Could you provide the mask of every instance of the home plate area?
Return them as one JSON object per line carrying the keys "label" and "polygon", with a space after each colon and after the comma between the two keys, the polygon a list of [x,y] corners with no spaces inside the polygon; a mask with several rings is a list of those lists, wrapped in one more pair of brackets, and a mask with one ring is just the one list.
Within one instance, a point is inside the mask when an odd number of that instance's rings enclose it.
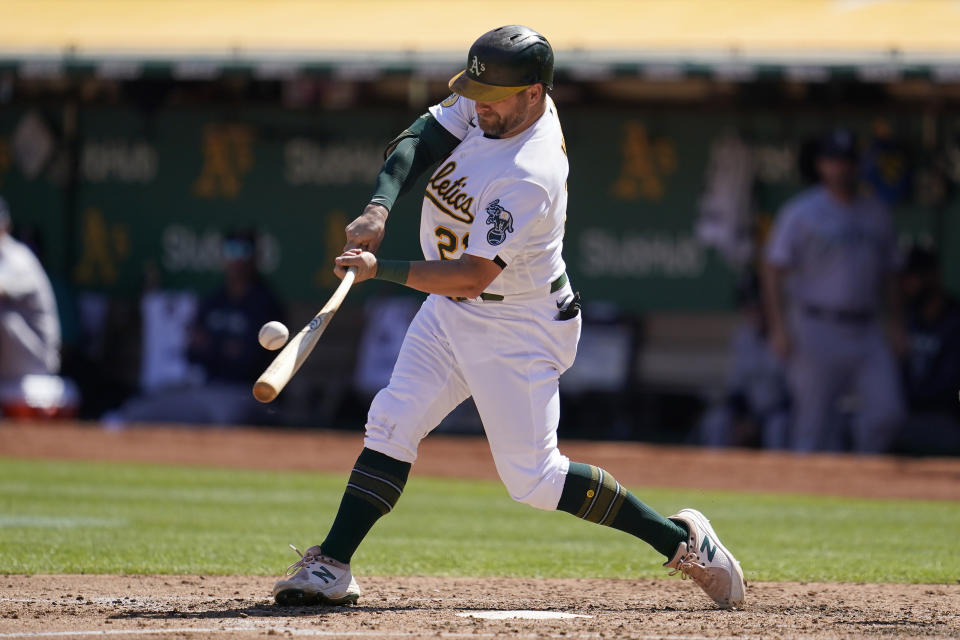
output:
{"label": "home plate area", "polygon": [[658,638],[709,639],[754,637],[833,638],[858,636],[947,638],[960,636],[960,585],[904,585],[764,583],[751,584],[746,607],[740,611],[720,611],[688,580],[543,580],[528,578],[436,578],[432,577],[362,578],[364,596],[352,607],[278,607],[268,598],[274,577],[224,576],[178,576],[0,575],[0,639],[87,637],[132,638],[261,638],[272,636],[335,638]]}
{"label": "home plate area", "polygon": [[491,611],[478,611],[458,612],[456,616],[493,620],[519,619],[534,620],[548,620],[578,618],[592,618],[592,615],[577,614],[557,611],[508,610],[498,611]]}

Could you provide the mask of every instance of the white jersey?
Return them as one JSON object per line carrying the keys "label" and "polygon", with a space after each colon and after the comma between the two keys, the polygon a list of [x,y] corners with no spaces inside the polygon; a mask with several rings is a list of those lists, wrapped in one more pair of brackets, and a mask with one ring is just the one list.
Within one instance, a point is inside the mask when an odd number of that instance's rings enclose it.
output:
{"label": "white jersey", "polygon": [[567,201],[566,185],[568,166],[562,132],[555,105],[548,95],[545,114],[519,135],[504,139],[486,138],[478,125],[474,101],[455,94],[429,110],[435,119],[461,142],[440,165],[427,184],[422,207],[420,236],[423,253],[427,260],[455,259],[466,253],[498,262],[504,269],[487,288],[487,292],[507,296],[530,292],[548,285],[566,271],[561,252]]}
{"label": "white jersey", "polygon": [[61,333],[56,301],[50,281],[38,260],[30,248],[4,233],[0,235],[0,379],[13,379],[32,374],[55,374],[59,370]]}

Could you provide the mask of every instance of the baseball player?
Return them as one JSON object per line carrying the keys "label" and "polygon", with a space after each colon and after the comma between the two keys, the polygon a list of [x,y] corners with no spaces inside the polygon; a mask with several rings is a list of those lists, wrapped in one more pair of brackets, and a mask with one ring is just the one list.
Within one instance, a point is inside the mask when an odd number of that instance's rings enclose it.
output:
{"label": "baseball player", "polygon": [[[857,410],[852,429],[853,449],[862,452],[884,452],[889,448],[904,411],[897,366],[879,319],[888,294],[895,303],[897,252],[895,234],[889,213],[878,200],[859,192],[856,141],[851,131],[835,130],[823,139],[816,164],[822,183],[805,191],[787,203],[778,216],[767,250],[764,282],[773,349],[787,362],[794,412],[791,449],[802,452],[842,449],[838,404],[843,393],[854,392],[857,398]],[[895,335],[904,336],[903,328],[894,322]]]}
{"label": "baseball player", "polygon": [[24,376],[57,374],[60,366],[60,326],[55,297],[50,281],[38,260],[30,248],[9,235],[10,213],[4,200],[0,197],[0,385],[17,385]]}
{"label": "baseball player", "polygon": [[[346,252],[336,259],[335,271],[342,277],[348,267],[357,268],[357,282],[373,278],[392,281],[430,294],[409,327],[388,386],[377,394],[369,411],[363,449],[352,472],[336,518],[324,542],[307,550],[272,590],[277,604],[352,603],[362,594],[349,568],[352,555],[376,520],[394,507],[403,489],[420,441],[453,409],[471,395],[479,411],[499,475],[513,499],[544,510],[562,510],[596,523],[611,526],[643,539],[667,558],[665,566],[694,579],[720,607],[740,606],[744,597],[744,581],[737,561],[722,545],[704,515],[686,508],[668,520],[627,492],[605,469],[570,461],[557,449],[558,378],[573,362],[580,333],[579,298],[572,290],[561,254],[566,206],[567,159],[557,109],[549,95],[553,74],[553,51],[544,36],[523,26],[506,26],[483,34],[469,50],[466,69],[449,81],[453,94],[421,117],[389,145],[373,197],[362,214],[346,228]],[[379,259],[375,254],[382,240],[387,215],[399,193],[436,161],[441,161],[427,184],[422,204],[420,238],[425,260],[412,262]]]}

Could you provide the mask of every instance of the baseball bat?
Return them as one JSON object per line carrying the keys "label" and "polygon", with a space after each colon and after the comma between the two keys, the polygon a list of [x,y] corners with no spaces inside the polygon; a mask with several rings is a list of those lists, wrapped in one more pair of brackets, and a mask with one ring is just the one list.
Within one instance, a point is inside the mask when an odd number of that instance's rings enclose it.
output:
{"label": "baseball bat", "polygon": [[312,351],[334,315],[340,307],[356,276],[356,268],[350,267],[340,284],[323,308],[289,342],[280,352],[253,385],[253,396],[262,403],[268,403],[274,400],[301,366]]}

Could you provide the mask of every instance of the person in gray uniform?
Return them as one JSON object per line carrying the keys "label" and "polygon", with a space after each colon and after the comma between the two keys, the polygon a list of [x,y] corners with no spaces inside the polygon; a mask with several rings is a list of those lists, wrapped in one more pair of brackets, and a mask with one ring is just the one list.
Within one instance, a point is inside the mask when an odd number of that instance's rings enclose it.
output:
{"label": "person in gray uniform", "polygon": [[897,246],[891,217],[881,202],[859,190],[856,139],[850,131],[836,130],[822,140],[816,167],[822,183],[799,194],[784,205],[778,216],[767,247],[764,274],[765,301],[769,317],[771,348],[786,361],[794,411],[790,447],[797,452],[843,449],[845,439],[840,401],[849,397],[852,414],[849,436],[853,450],[866,454],[888,451],[904,411],[898,368],[880,318],[885,306],[890,304],[891,338],[902,344],[904,333],[896,294]]}
{"label": "person in gray uniform", "polygon": [[60,366],[60,327],[56,302],[50,281],[38,260],[30,248],[10,236],[10,213],[5,201],[0,197],[0,385],[16,384],[26,375],[45,375],[56,374]]}

